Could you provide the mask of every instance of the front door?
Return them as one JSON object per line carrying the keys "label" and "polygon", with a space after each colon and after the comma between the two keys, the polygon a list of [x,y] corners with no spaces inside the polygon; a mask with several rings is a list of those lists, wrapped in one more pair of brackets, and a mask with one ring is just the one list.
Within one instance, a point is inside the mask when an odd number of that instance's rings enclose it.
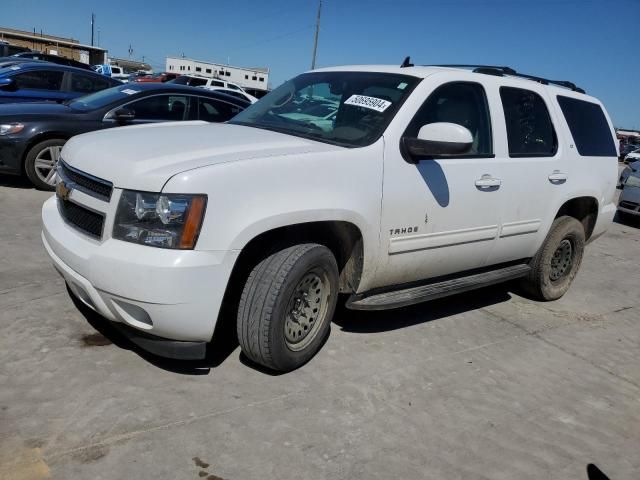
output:
{"label": "front door", "polygon": [[381,248],[385,259],[376,272],[376,286],[399,284],[436,277],[485,266],[495,244],[500,227],[501,201],[501,166],[494,156],[491,113],[484,86],[480,81],[445,81],[450,75],[443,73],[434,88],[425,86],[421,90],[431,92],[401,135],[415,138],[422,125],[437,122],[449,122],[465,126],[472,134],[474,141],[469,153],[447,158],[419,159],[418,163],[409,163],[402,153],[398,140],[385,137],[384,177],[381,228]]}

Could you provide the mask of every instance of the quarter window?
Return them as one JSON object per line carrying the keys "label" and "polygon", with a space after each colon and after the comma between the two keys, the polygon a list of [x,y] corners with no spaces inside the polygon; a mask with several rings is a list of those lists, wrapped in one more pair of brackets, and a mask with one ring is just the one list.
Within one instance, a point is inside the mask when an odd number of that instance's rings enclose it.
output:
{"label": "quarter window", "polygon": [[528,90],[510,87],[500,87],[500,94],[505,116],[509,153],[509,157],[529,157],[554,156],[557,150],[557,139],[545,101],[535,92]]}
{"label": "quarter window", "polygon": [[199,97],[199,119],[209,122],[224,122],[230,119],[240,112],[241,108],[230,104],[211,99]]}
{"label": "quarter window", "polygon": [[609,125],[603,112],[601,107],[597,104],[564,96],[558,96],[557,99],[569,127],[572,136],[579,154],[582,156],[616,156],[616,149]]}
{"label": "quarter window", "polygon": [[438,87],[428,98],[414,117],[406,131],[405,136],[416,138],[421,127],[428,124],[439,122],[445,122],[454,123],[465,127],[472,133],[473,143],[470,151],[462,156],[491,156],[493,152],[490,118],[487,100],[484,89],[480,84],[467,82],[453,82]]}
{"label": "quarter window", "polygon": [[62,71],[51,71],[41,70],[39,71],[30,71],[18,74],[13,77],[16,83],[17,89],[33,89],[44,90],[59,91],[62,85],[63,73]]}

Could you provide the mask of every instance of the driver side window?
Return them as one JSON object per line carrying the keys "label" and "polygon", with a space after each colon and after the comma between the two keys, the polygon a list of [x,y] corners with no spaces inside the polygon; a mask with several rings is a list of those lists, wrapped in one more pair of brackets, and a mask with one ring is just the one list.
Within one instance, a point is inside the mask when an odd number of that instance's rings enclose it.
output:
{"label": "driver side window", "polygon": [[457,124],[465,127],[472,133],[473,141],[471,149],[461,156],[472,157],[484,157],[493,155],[493,148],[490,117],[488,105],[484,89],[480,84],[468,82],[452,82],[440,86],[429,96],[414,117],[405,132],[406,137],[416,138],[421,127],[428,124],[439,122],[447,122]]}

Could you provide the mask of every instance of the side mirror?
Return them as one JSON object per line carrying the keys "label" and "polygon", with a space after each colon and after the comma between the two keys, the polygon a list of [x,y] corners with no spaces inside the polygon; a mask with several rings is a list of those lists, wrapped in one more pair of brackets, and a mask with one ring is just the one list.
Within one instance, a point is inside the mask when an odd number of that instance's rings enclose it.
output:
{"label": "side mirror", "polygon": [[446,156],[463,154],[468,152],[472,146],[473,142],[473,137],[470,131],[466,128],[457,124],[445,122],[438,122],[425,125],[419,129],[417,138],[403,137],[401,141],[402,147],[411,159],[415,162],[422,158],[437,157],[446,158]]}
{"label": "side mirror", "polygon": [[122,108],[117,110],[113,113],[113,118],[117,121],[121,123],[125,123],[125,122],[134,120],[135,118],[135,113],[133,110],[126,108]]}
{"label": "side mirror", "polygon": [[14,91],[17,90],[15,82],[16,81],[12,78],[0,78],[0,90]]}

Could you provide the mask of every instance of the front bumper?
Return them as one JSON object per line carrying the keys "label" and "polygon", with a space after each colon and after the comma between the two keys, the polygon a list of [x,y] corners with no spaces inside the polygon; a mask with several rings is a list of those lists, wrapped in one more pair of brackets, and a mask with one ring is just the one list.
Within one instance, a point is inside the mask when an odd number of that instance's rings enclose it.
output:
{"label": "front bumper", "polygon": [[[42,217],[43,223],[42,240],[47,252],[72,291],[81,301],[107,319],[123,324],[143,333],[146,340],[150,336],[189,342],[207,342],[211,340],[224,294],[238,251],[186,251],[162,249],[123,242],[109,237],[100,241],[88,237],[64,222],[57,209],[56,198],[52,197],[43,204]],[[149,342],[135,342],[144,348]]]}
{"label": "front bumper", "polygon": [[0,136],[0,173],[5,174],[20,174],[22,167],[22,159],[24,155],[28,140],[27,138],[23,137],[21,133],[16,135]]}

